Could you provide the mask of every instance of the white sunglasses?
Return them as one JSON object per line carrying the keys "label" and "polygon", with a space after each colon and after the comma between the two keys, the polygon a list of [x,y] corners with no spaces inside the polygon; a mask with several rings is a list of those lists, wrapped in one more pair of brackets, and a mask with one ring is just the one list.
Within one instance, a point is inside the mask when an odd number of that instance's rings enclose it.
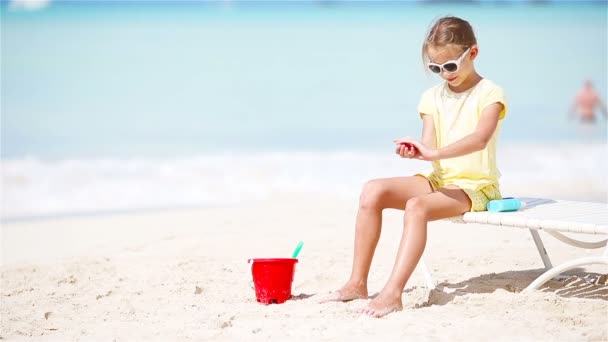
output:
{"label": "white sunglasses", "polygon": [[451,60],[446,62],[442,64],[438,64],[430,62],[427,64],[430,71],[437,74],[441,73],[442,69],[447,72],[450,73],[454,73],[458,71],[460,64],[464,58],[470,50],[470,48],[467,48],[460,57],[456,60]]}

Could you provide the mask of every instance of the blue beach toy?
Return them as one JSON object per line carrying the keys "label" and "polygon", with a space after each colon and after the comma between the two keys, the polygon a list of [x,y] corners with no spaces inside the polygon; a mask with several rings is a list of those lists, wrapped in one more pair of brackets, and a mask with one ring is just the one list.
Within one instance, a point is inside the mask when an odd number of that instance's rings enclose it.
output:
{"label": "blue beach toy", "polygon": [[487,210],[491,212],[506,212],[515,211],[519,210],[522,206],[522,202],[518,199],[514,198],[506,198],[499,200],[494,200],[490,201],[487,205]]}

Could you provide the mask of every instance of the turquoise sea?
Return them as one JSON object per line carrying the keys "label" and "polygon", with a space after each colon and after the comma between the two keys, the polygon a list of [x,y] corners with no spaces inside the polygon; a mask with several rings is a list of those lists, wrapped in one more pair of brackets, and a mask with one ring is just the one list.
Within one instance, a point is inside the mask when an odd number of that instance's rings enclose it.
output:
{"label": "turquoise sea", "polygon": [[[483,76],[504,87],[511,108],[501,130],[501,147],[508,150],[502,163],[512,174],[529,175],[524,167],[530,149],[544,153],[542,167],[557,173],[556,179],[572,173],[600,180],[600,191],[606,190],[606,119],[591,127],[568,119],[567,114],[574,95],[586,79],[592,80],[605,103],[607,99],[607,6],[605,2],[532,5],[507,3],[470,5],[423,4],[416,2],[113,2],[55,1],[38,10],[12,10],[9,2],[3,0],[1,17],[2,59],[1,147],[3,195],[2,214],[3,218],[141,208],[210,205],[260,198],[274,192],[328,190],[355,194],[363,179],[409,172],[421,165],[403,163],[392,156],[392,138],[408,135],[418,136],[422,125],[415,109],[421,92],[440,80],[424,70],[419,49],[432,20],[444,15],[458,15],[470,21],[476,30],[481,53],[475,65]],[[578,173],[570,172],[572,163],[592,163]],[[557,149],[566,151],[568,158],[548,158]]]}

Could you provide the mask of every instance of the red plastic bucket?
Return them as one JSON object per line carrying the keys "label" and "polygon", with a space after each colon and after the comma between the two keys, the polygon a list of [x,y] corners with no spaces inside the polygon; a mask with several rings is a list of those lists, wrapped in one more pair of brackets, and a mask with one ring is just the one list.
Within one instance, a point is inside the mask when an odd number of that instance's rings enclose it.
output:
{"label": "red plastic bucket", "polygon": [[271,259],[249,259],[249,262],[252,263],[251,267],[256,296],[257,301],[264,304],[278,303],[277,304],[283,303],[291,297],[291,289],[295,271],[295,264],[299,260],[294,258],[273,258]]}

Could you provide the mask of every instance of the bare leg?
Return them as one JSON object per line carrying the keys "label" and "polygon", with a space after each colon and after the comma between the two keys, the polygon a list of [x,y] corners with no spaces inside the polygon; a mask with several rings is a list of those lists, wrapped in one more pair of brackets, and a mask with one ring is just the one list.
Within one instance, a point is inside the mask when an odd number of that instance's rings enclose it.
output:
{"label": "bare leg", "polygon": [[321,302],[336,301],[345,301],[368,297],[367,282],[369,271],[374,253],[380,236],[382,221],[382,209],[391,208],[404,210],[407,201],[411,198],[432,192],[429,182],[425,178],[417,176],[406,177],[379,179],[368,182],[364,187],[361,196],[356,221],[354,255],[352,271],[350,278],[344,286],[321,300]]}
{"label": "bare leg", "polygon": [[457,215],[468,211],[471,205],[470,200],[464,192],[457,188],[442,188],[435,192],[414,198],[407,202],[403,233],[395,263],[390,277],[380,294],[369,303],[368,307],[361,311],[366,314],[375,317],[381,317],[392,312],[402,310],[402,292],[423,253],[426,244],[427,234],[427,222]]}

